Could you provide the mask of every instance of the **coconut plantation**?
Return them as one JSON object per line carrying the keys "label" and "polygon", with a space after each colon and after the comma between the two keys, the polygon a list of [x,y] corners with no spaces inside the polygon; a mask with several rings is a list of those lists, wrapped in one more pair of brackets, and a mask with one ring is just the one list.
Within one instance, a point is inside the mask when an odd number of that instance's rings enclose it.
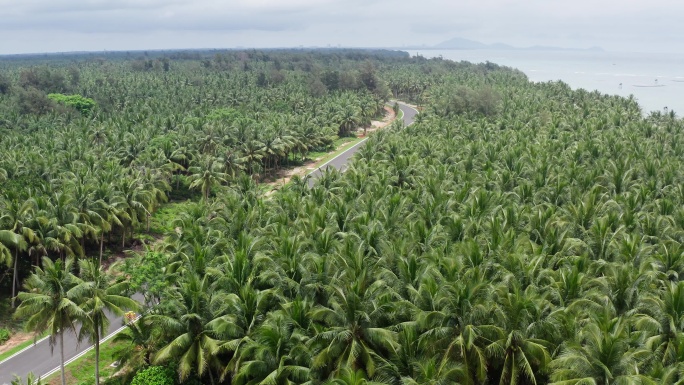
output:
{"label": "coconut plantation", "polygon": [[[0,67],[0,344],[26,335],[47,341],[61,369],[43,379],[43,373],[19,373],[12,384],[306,385],[438,385],[591,385],[684,384],[684,273],[684,123],[675,112],[644,112],[635,99],[572,88],[563,82],[531,82],[522,71],[494,64],[412,57],[401,51],[334,49],[121,52],[4,57]],[[367,138],[341,171],[329,166],[315,177],[289,171],[318,167],[356,137]],[[83,364],[65,365],[65,340],[71,336],[92,349]],[[399,105],[412,105],[419,111],[413,122],[403,120]],[[397,114],[393,123],[376,130],[371,122]],[[286,184],[271,183],[287,174]]]}

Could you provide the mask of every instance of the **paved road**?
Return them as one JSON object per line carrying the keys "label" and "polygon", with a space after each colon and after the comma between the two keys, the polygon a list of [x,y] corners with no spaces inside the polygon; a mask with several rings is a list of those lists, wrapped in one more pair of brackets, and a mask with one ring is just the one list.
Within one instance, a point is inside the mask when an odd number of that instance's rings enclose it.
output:
{"label": "paved road", "polygon": [[[0,385],[9,384],[14,379],[14,375],[18,375],[24,379],[29,372],[33,372],[37,376],[43,377],[48,373],[60,366],[60,358],[59,341],[54,347],[54,352],[50,347],[47,337],[29,348],[14,356],[0,363]],[[85,340],[78,344],[76,336],[73,331],[69,331],[64,336],[64,343],[65,361],[70,360],[91,347],[89,341]],[[108,336],[123,327],[123,317],[116,317],[110,315],[110,325],[106,334]],[[142,302],[142,296],[137,295],[132,298]]]}
{"label": "paved road", "polygon": [[[309,188],[313,186],[315,182],[329,166],[341,171],[344,171],[349,160],[365,143],[366,138],[328,162],[324,164],[314,171],[309,174],[309,182],[308,180]],[[405,125],[409,125],[414,122],[415,116],[418,112],[414,108],[399,102],[399,108],[404,112],[403,120]]]}

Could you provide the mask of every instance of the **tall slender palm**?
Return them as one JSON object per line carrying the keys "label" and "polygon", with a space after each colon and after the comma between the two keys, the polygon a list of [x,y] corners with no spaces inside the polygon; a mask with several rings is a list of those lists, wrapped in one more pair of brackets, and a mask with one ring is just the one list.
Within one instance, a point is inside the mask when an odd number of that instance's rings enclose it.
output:
{"label": "tall slender palm", "polygon": [[139,304],[135,301],[122,295],[127,286],[127,282],[114,282],[114,277],[106,273],[101,265],[94,260],[81,259],[79,263],[81,282],[69,290],[68,295],[74,299],[85,313],[87,317],[84,321],[79,333],[79,337],[89,336],[95,347],[95,384],[99,385],[100,340],[110,323],[107,312],[114,314],[118,316],[123,315],[125,310],[138,310]]}
{"label": "tall slender palm", "polygon": [[[35,202],[31,199],[21,202],[15,197],[7,197],[6,202],[0,213],[0,229],[4,226],[10,230],[0,230],[0,262],[3,262],[3,254],[10,256],[4,261],[9,265],[13,261],[12,298],[12,307],[15,308],[15,301],[16,291],[19,286],[19,252],[27,249],[29,243],[34,243],[39,239],[29,225],[32,218]],[[14,258],[9,253],[10,249],[14,250]]]}
{"label": "tall slender palm", "polygon": [[121,218],[127,217],[124,209],[125,203],[121,196],[112,191],[112,183],[102,180],[95,189],[93,198],[95,202],[93,210],[98,213],[102,220],[99,225],[99,259],[102,264],[104,249],[105,233],[110,233],[115,226],[123,228],[124,226]]}
{"label": "tall slender palm", "polygon": [[41,197],[35,199],[36,214],[33,220],[31,226],[41,240],[43,245],[46,250],[55,251],[62,258],[69,256],[82,255],[82,250],[79,241],[82,234],[80,228],[76,225],[75,220],[74,206],[71,203],[71,198],[69,194],[62,192],[53,194],[49,199]]}
{"label": "tall slender palm", "polygon": [[117,192],[120,210],[119,220],[123,223],[122,230],[122,248],[125,247],[126,235],[129,228],[132,234],[135,226],[139,224],[142,218],[148,218],[153,199],[153,197],[149,191],[145,190],[143,180],[136,176],[123,178],[117,185]]}
{"label": "tall slender palm", "polygon": [[74,180],[72,184],[73,203],[75,207],[75,220],[77,225],[81,230],[81,248],[85,253],[85,243],[87,238],[96,239],[98,234],[102,231],[103,223],[106,221],[96,209],[99,205],[93,200],[95,189],[85,181],[81,180]]}
{"label": "tall slender palm", "polygon": [[228,175],[222,171],[222,167],[220,163],[215,160],[215,158],[207,157],[198,162],[199,164],[194,165],[189,168],[190,175],[190,188],[199,188],[205,201],[209,199],[212,188],[223,183],[226,183]]}
{"label": "tall slender palm", "polygon": [[59,340],[61,363],[61,379],[62,385],[66,385],[64,366],[64,333],[69,330],[75,331],[77,323],[81,322],[87,318],[86,312],[82,310],[69,294],[70,290],[81,282],[73,273],[74,258],[70,257],[65,260],[58,260],[54,262],[45,256],[42,261],[42,267],[36,267],[34,272],[27,279],[24,286],[27,291],[19,293],[17,297],[21,302],[15,313],[15,318],[26,318],[26,328],[38,334],[45,332],[49,333],[49,343],[52,348]]}

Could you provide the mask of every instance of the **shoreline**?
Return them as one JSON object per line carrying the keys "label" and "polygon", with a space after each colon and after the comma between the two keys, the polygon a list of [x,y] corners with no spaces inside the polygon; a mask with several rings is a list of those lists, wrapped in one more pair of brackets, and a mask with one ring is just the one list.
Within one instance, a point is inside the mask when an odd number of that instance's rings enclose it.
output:
{"label": "shoreline", "polygon": [[[679,63],[684,55],[676,53],[661,54],[643,53],[605,52],[597,57],[573,51],[520,51],[498,50],[407,50],[411,56],[421,55],[426,58],[434,58],[441,57],[458,62],[462,60],[474,63],[484,63],[488,61],[499,65],[517,69],[524,73],[531,82],[561,81],[569,85],[573,90],[583,89],[628,98],[631,94],[636,99],[645,117],[652,112],[662,112],[665,107],[684,115],[684,71]],[[659,81],[658,87],[650,86],[655,79]]]}

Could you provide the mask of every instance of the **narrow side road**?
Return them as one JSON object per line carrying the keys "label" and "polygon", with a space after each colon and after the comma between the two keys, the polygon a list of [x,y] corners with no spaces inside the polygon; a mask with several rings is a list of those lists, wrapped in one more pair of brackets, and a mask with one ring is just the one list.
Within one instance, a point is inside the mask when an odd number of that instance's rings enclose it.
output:
{"label": "narrow side road", "polygon": [[[329,166],[341,171],[344,171],[349,160],[363,145],[367,139],[366,137],[365,139],[361,141],[341,154],[322,165],[317,169],[308,175],[309,179],[308,184],[312,188],[315,182]],[[409,125],[413,123],[418,112],[412,107],[400,102],[397,102],[403,113],[403,119],[404,125]]]}

